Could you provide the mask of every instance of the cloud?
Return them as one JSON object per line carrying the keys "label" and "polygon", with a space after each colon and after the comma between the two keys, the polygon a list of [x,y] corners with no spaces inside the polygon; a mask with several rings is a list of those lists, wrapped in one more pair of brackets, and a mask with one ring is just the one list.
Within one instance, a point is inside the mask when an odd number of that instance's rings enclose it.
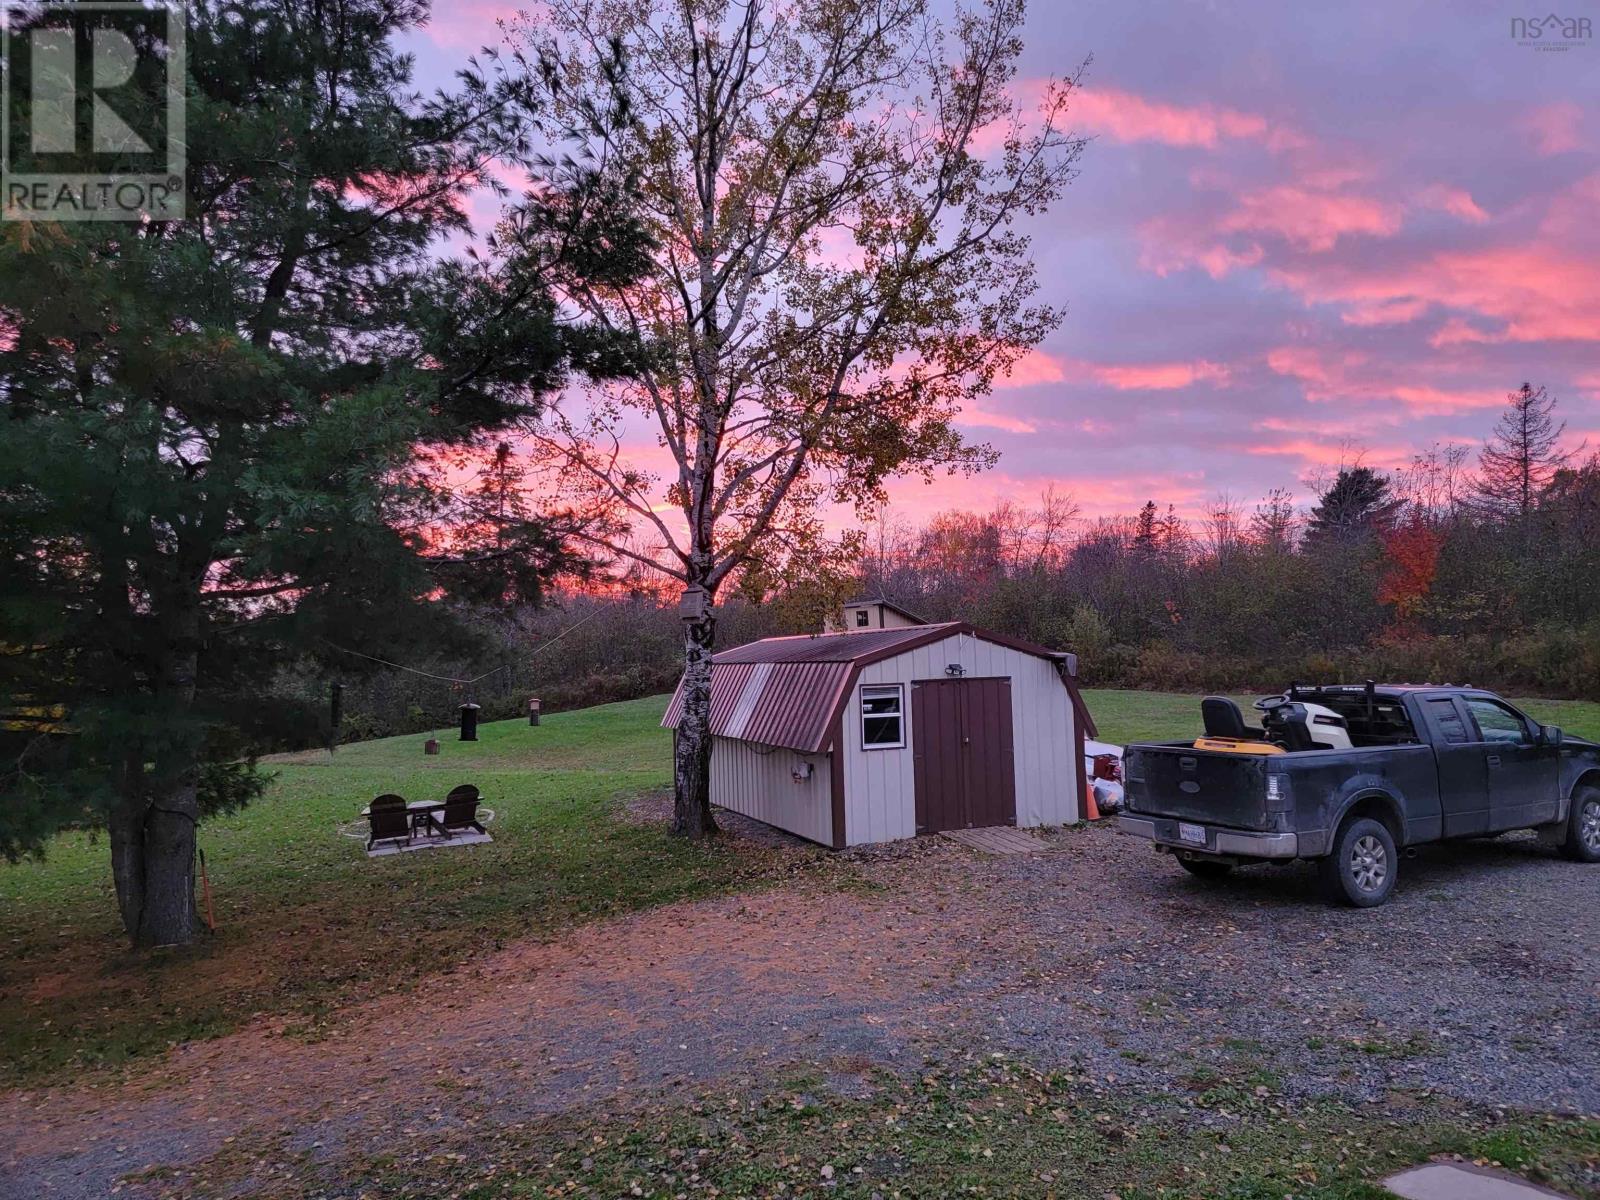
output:
{"label": "cloud", "polygon": [[996,377],[993,384],[996,389],[1029,387],[1042,384],[1063,382],[1066,378],[1062,363],[1044,351],[1033,349],[1024,354],[1004,375]]}
{"label": "cloud", "polygon": [[1443,184],[1432,184],[1422,190],[1418,199],[1422,205],[1440,210],[1473,224],[1483,224],[1490,220],[1489,214],[1478,205],[1468,191]]}
{"label": "cloud", "polygon": [[1303,144],[1303,138],[1291,128],[1260,115],[1206,104],[1182,105],[1149,98],[1114,88],[1082,86],[1074,94],[1070,111],[1077,122],[1113,140],[1124,143],[1154,142],[1176,147],[1216,148],[1223,140],[1241,140],[1259,143],[1273,150],[1287,150]]}
{"label": "cloud", "polygon": [[1584,142],[1580,131],[1585,112],[1576,102],[1564,101],[1542,106],[1529,111],[1519,123],[1523,131],[1531,135],[1538,153],[1545,157],[1579,150]]}
{"label": "cloud", "polygon": [[1216,385],[1226,383],[1231,376],[1228,366],[1205,360],[1190,362],[1171,362],[1113,365],[1090,365],[1091,372],[1097,380],[1119,390],[1169,390],[1183,388],[1202,381]]}
{"label": "cloud", "polygon": [[1001,413],[992,412],[970,406],[963,409],[956,419],[956,423],[964,426],[980,428],[991,428],[1013,433],[1035,433],[1038,427],[1028,421]]}
{"label": "cloud", "polygon": [[1277,374],[1297,380],[1306,399],[1318,403],[1347,403],[1360,404],[1395,403],[1412,416],[1447,415],[1504,404],[1504,391],[1470,386],[1449,387],[1415,381],[1417,367],[1405,362],[1375,361],[1363,353],[1334,346],[1285,346],[1272,349],[1266,356],[1267,365]]}
{"label": "cloud", "polygon": [[1403,210],[1397,205],[1355,194],[1317,191],[1291,184],[1272,187],[1243,196],[1237,207],[1223,218],[1217,227],[1224,233],[1274,234],[1305,250],[1321,253],[1332,249],[1341,237],[1355,233],[1387,238],[1400,228]]}

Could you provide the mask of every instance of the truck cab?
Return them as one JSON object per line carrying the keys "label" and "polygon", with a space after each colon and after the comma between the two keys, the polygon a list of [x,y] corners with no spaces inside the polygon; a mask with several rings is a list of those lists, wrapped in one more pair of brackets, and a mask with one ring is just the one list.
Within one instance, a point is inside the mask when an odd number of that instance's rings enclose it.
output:
{"label": "truck cab", "polygon": [[1125,751],[1126,808],[1119,821],[1123,832],[1147,839],[1195,875],[1215,878],[1247,862],[1317,861],[1330,898],[1366,907],[1385,901],[1393,889],[1402,849],[1434,841],[1535,827],[1572,859],[1600,862],[1600,747],[1541,725],[1494,693],[1471,687],[1367,684],[1300,687],[1255,702],[1259,724],[1249,725],[1238,705],[1224,697],[1208,697],[1200,704],[1204,734],[1188,742],[1134,744]]}

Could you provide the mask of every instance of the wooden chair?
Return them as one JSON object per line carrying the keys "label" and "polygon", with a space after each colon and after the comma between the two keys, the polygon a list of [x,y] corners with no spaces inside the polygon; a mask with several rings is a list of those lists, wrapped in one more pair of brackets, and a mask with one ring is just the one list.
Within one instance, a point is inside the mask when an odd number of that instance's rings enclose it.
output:
{"label": "wooden chair", "polygon": [[409,841],[412,833],[412,825],[406,799],[396,794],[383,794],[373,799],[368,809],[370,833],[366,848],[370,851],[378,841]]}
{"label": "wooden chair", "polygon": [[488,832],[477,819],[477,809],[481,796],[479,789],[473,785],[465,784],[454,788],[447,794],[443,809],[429,814],[429,824],[446,837],[466,829],[473,829],[481,833]]}

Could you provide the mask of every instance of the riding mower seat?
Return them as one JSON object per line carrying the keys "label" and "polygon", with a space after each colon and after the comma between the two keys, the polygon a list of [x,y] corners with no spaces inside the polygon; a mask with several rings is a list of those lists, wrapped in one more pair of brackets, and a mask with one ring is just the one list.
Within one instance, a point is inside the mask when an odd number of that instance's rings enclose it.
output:
{"label": "riding mower seat", "polygon": [[1203,724],[1206,737],[1239,740],[1257,740],[1264,737],[1264,729],[1246,725],[1240,706],[1230,698],[1218,696],[1207,696],[1201,702]]}

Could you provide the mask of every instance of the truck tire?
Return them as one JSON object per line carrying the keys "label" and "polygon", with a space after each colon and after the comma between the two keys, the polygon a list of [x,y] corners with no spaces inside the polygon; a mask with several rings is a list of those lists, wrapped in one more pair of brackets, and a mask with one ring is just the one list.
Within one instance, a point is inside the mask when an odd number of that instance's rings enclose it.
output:
{"label": "truck tire", "polygon": [[1201,879],[1219,879],[1231,873],[1234,864],[1214,860],[1189,858],[1178,855],[1176,860],[1187,872]]}
{"label": "truck tire", "polygon": [[1560,846],[1561,854],[1575,861],[1590,863],[1600,862],[1600,790],[1589,785],[1576,789],[1572,798],[1566,832]]}
{"label": "truck tire", "polygon": [[1332,853],[1320,861],[1319,868],[1324,892],[1331,901],[1361,907],[1376,907],[1387,900],[1395,884],[1399,859],[1393,838],[1386,826],[1377,820],[1362,817],[1347,820],[1338,831]]}

